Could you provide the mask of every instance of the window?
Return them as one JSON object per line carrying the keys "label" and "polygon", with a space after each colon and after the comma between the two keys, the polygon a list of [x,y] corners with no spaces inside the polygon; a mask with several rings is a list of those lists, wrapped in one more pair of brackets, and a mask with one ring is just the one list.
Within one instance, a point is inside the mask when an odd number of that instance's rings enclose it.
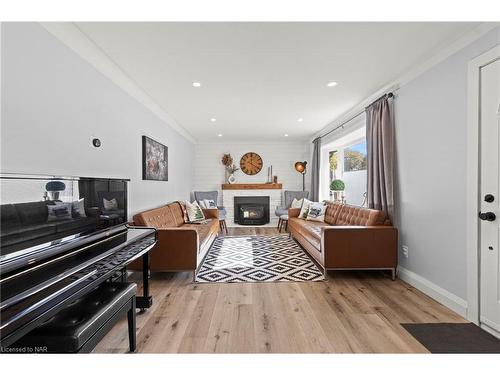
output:
{"label": "window", "polygon": [[344,149],[344,172],[350,172],[366,170],[367,168],[367,160],[366,141],[362,141],[362,142],[355,144]]}
{"label": "window", "polygon": [[[323,145],[322,149],[321,164],[320,189],[320,199],[335,200],[341,200],[349,204],[360,206],[365,204],[365,200],[367,180],[367,151],[365,135],[365,128],[361,127],[339,138],[334,141]],[[340,192],[331,190],[331,181],[339,179],[344,183],[344,190]]]}

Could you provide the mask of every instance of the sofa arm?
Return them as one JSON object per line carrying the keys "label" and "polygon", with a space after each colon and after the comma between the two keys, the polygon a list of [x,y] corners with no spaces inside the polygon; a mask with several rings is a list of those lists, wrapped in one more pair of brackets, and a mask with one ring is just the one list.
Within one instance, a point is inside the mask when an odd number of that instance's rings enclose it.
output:
{"label": "sofa arm", "polygon": [[300,213],[301,209],[299,208],[289,208],[288,210],[288,214],[289,218],[296,217],[298,217]]}
{"label": "sofa arm", "polygon": [[207,219],[211,218],[219,220],[219,210],[215,208],[211,208],[209,209],[202,209],[204,215]]}
{"label": "sofa arm", "polygon": [[[151,271],[180,271],[195,270],[197,265],[197,256],[199,248],[199,238],[196,230],[191,228],[174,227],[172,228],[163,228],[157,229],[157,243],[150,253],[150,267]],[[142,270],[142,258],[130,264],[128,269],[138,270]]]}
{"label": "sofa arm", "polygon": [[324,252],[326,268],[397,268],[397,249],[398,233],[396,228],[391,226],[332,226],[322,228],[322,241],[321,245]]}

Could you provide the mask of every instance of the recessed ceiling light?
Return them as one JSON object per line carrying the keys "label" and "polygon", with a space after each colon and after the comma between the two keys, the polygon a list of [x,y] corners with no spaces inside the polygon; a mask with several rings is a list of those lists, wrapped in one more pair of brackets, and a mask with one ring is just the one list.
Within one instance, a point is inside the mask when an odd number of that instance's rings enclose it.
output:
{"label": "recessed ceiling light", "polygon": [[216,118],[211,118],[210,121],[212,122],[216,122],[217,121]]}
{"label": "recessed ceiling light", "polygon": [[329,87],[333,87],[337,86],[338,83],[334,81],[331,81],[327,83],[328,88]]}
{"label": "recessed ceiling light", "polygon": [[298,118],[297,122],[298,121],[299,122],[303,122],[303,118]]}
{"label": "recessed ceiling light", "polygon": [[223,135],[219,133],[218,136],[218,137],[222,137]]}
{"label": "recessed ceiling light", "polygon": [[194,87],[201,87],[201,83],[199,82],[193,82],[192,85]]}
{"label": "recessed ceiling light", "polygon": [[288,137],[289,135],[288,134],[284,134],[284,137]]}

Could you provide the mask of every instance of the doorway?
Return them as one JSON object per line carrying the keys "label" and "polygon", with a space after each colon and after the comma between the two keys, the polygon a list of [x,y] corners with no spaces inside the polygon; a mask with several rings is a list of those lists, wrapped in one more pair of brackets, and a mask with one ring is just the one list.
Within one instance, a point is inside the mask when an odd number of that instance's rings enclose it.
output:
{"label": "doorway", "polygon": [[500,338],[500,190],[500,156],[499,152],[500,134],[500,45],[491,50],[471,61],[469,68],[469,136],[473,136],[470,142],[476,141],[475,147],[469,148],[471,159],[474,155],[477,160],[471,160],[468,180],[471,185],[470,199],[468,203],[468,236],[469,240],[468,279],[468,318],[484,329]]}

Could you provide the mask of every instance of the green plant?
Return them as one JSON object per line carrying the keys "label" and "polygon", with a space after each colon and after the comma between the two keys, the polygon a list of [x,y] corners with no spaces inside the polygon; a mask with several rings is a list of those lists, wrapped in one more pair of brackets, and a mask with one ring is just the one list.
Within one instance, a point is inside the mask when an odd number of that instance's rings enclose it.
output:
{"label": "green plant", "polygon": [[342,180],[338,179],[336,179],[332,181],[330,185],[330,190],[335,191],[344,191],[345,189],[345,184]]}

